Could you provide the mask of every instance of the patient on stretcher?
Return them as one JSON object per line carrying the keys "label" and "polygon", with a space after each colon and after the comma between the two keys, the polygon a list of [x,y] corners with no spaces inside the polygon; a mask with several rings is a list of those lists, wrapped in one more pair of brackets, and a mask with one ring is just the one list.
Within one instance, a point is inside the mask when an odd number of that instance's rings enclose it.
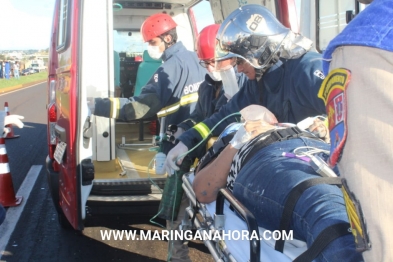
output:
{"label": "patient on stretcher", "polygon": [[[332,184],[320,183],[321,177],[315,170],[312,159],[326,159],[329,152],[329,145],[312,135],[288,124],[284,125],[277,124],[274,116],[265,108],[258,106],[263,112],[258,119],[245,117],[246,121],[238,130],[230,142],[216,159],[201,169],[197,169],[193,185],[194,192],[199,202],[208,203],[215,201],[219,190],[225,187],[231,190],[233,194],[255,217],[259,226],[271,231],[278,230],[292,230],[295,238],[306,242],[309,249],[323,235],[325,243],[327,233],[331,235],[341,227],[343,232],[334,237],[315,257],[315,261],[363,261],[362,255],[355,250],[354,238],[350,233],[346,232],[349,227],[347,215],[342,193],[338,186]],[[294,203],[293,198],[299,191],[303,192]],[[282,227],[287,224],[287,228]]]}

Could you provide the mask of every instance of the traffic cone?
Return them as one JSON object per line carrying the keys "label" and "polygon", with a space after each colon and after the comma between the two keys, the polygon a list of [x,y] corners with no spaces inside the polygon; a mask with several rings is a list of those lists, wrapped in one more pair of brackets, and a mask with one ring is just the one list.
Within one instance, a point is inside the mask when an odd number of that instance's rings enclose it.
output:
{"label": "traffic cone", "polygon": [[[5,138],[8,139],[18,138],[19,136],[20,135],[15,135],[14,132],[12,124],[11,124],[4,126],[10,130],[7,134]],[[10,115],[8,107],[8,102],[5,102],[4,106],[5,110],[5,111],[7,114],[7,116]]]}
{"label": "traffic cone", "polygon": [[15,196],[15,194],[12,181],[8,160],[8,158],[5,145],[5,140],[4,138],[0,138],[0,204],[6,207],[16,206],[20,204],[23,198],[19,196]]}

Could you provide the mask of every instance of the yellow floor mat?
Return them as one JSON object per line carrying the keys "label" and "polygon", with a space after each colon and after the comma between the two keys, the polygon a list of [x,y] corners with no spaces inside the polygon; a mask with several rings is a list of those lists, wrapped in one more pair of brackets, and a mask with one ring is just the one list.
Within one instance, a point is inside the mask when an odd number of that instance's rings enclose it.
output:
{"label": "yellow floor mat", "polygon": [[93,162],[95,169],[95,179],[123,179],[128,177],[124,176],[119,175],[123,172],[119,164],[117,158],[116,160],[108,161],[93,161]]}
{"label": "yellow floor mat", "polygon": [[[116,155],[117,159],[110,161],[94,161],[95,171],[96,175],[95,176],[96,179],[145,179],[149,177],[154,178],[163,178],[164,176],[155,174],[153,167],[153,161],[151,164],[151,168],[148,175],[147,169],[149,164],[154,157],[156,153],[148,150],[152,147],[152,141],[153,135],[150,134],[149,129],[149,122],[144,124],[144,141],[139,141],[139,123],[117,123],[115,129],[116,127]],[[127,147],[118,147],[124,141]],[[122,175],[119,174],[123,171],[122,166],[126,172]]]}

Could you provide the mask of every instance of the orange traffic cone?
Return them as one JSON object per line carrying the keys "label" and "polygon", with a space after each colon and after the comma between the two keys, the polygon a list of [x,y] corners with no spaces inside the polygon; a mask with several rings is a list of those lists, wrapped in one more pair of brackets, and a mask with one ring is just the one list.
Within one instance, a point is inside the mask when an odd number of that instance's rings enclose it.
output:
{"label": "orange traffic cone", "polygon": [[[9,134],[8,132],[5,138],[8,139],[18,138],[19,136],[20,135],[15,135],[14,132],[12,124],[7,125],[5,127],[9,129]],[[7,114],[7,116],[10,115],[8,106],[8,102],[5,102],[4,106],[5,110],[5,111]]]}
{"label": "orange traffic cone", "polygon": [[20,204],[22,200],[22,197],[15,196],[15,194],[13,186],[12,179],[8,162],[8,158],[5,145],[5,140],[4,138],[0,138],[0,204],[6,207],[16,206]]}

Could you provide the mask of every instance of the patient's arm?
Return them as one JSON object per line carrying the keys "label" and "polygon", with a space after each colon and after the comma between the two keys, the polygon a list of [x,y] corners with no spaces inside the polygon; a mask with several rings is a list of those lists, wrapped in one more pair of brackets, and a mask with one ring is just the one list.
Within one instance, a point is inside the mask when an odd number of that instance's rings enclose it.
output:
{"label": "patient's arm", "polygon": [[234,148],[229,144],[219,155],[212,163],[208,165],[196,174],[193,184],[193,189],[199,202],[204,203],[209,203],[215,201],[219,190],[225,187],[227,179],[233,158],[238,150]]}
{"label": "patient's arm", "polygon": [[[239,148],[245,143],[259,134],[260,134],[275,128],[276,127],[262,120],[256,120],[252,121],[247,121],[242,132],[240,127],[238,131],[230,143],[212,163],[208,165],[196,174],[193,184],[194,191],[199,202],[204,203],[209,203],[215,201],[219,190],[226,186],[227,179],[231,165],[233,159],[238,150],[232,146],[233,144]],[[245,138],[243,133],[247,131],[250,135]]]}

